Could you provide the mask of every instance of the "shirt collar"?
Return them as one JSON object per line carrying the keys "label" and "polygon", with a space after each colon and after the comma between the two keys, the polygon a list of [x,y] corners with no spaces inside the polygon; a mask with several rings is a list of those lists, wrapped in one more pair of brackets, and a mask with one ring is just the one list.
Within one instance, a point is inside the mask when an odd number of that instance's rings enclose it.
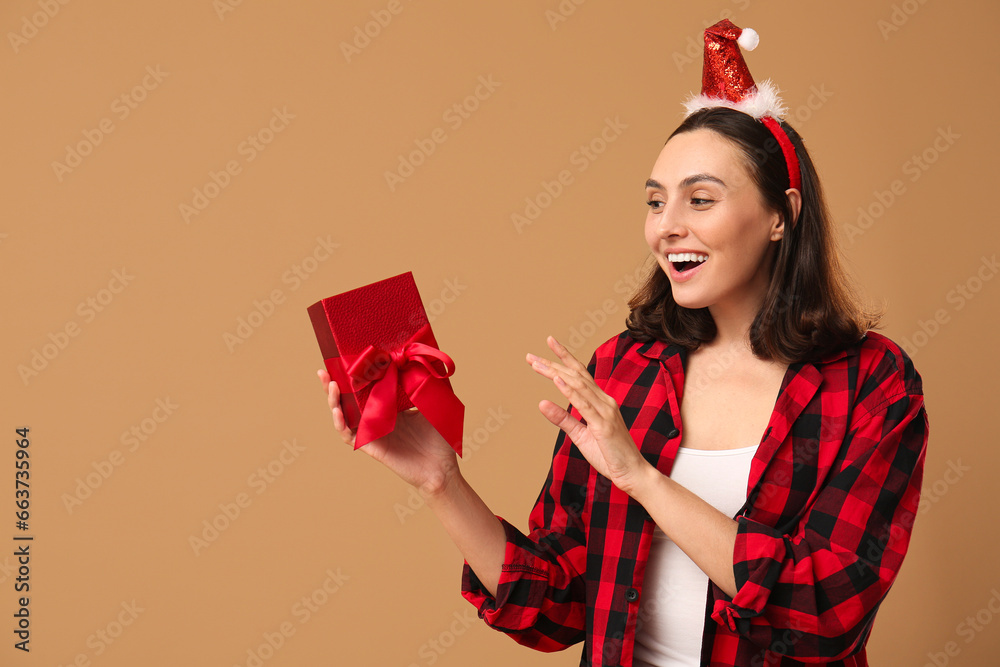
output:
{"label": "shirt collar", "polygon": [[[678,354],[682,362],[686,360],[687,350],[677,345],[654,339],[641,344],[637,349],[638,353],[648,358],[666,362],[665,361]],[[852,346],[826,355],[811,364],[818,366],[835,362],[847,356],[854,346]],[[865,337],[864,335],[857,345],[861,344]]]}
{"label": "shirt collar", "polygon": [[679,346],[666,343],[656,339],[640,344],[637,350],[640,354],[648,358],[664,361],[670,357],[685,352],[685,350]]}

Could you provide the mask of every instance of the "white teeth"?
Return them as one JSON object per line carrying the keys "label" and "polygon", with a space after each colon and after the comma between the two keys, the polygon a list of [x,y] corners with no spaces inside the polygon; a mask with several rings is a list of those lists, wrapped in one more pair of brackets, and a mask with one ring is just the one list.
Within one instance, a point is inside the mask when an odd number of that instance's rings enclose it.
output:
{"label": "white teeth", "polygon": [[695,261],[702,262],[707,260],[707,255],[692,253],[667,253],[668,261],[673,262]]}

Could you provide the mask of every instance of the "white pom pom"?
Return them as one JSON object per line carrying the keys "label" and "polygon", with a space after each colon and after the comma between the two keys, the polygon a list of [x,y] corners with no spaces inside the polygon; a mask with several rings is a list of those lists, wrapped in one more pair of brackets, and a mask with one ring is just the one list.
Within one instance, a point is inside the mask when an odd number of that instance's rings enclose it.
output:
{"label": "white pom pom", "polygon": [[759,36],[757,32],[750,28],[743,28],[737,42],[742,48],[748,51],[754,50],[759,45]]}

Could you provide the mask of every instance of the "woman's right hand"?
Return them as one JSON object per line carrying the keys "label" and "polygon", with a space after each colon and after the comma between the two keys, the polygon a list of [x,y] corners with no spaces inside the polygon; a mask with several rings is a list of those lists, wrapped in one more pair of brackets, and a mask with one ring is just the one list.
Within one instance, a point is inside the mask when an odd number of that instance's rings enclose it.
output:
{"label": "woman's right hand", "polygon": [[[385,436],[372,441],[361,447],[368,455],[384,464],[406,482],[417,488],[424,496],[441,492],[458,471],[458,463],[456,453],[448,443],[418,410],[408,410],[397,413],[395,429]],[[340,392],[336,382],[332,381],[327,370],[323,369],[316,371],[327,395],[335,427],[344,442],[354,447],[357,434],[347,427],[340,403]]]}

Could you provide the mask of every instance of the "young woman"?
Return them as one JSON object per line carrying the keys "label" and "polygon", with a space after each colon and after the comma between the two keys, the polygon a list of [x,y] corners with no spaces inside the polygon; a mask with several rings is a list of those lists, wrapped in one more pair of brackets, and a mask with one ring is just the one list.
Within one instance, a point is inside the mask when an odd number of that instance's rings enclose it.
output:
{"label": "young woman", "polygon": [[[866,665],[865,646],[878,608],[896,577],[909,543],[918,502],[927,440],[927,421],[919,375],[899,345],[868,329],[877,323],[855,301],[841,272],[818,177],[799,135],[784,121],[777,130],[752,115],[723,105],[692,112],[667,140],[645,185],[649,205],[644,234],[657,264],[631,302],[626,330],[599,346],[586,367],[551,336],[547,342],[555,359],[526,355],[535,372],[550,379],[569,402],[568,409],[541,400],[540,412],[560,428],[549,473],[523,532],[493,513],[462,477],[454,451],[417,411],[400,413],[395,432],[362,448],[420,491],[464,556],[463,593],[487,623],[528,647],[551,652],[585,641],[581,664],[637,666]],[[319,370],[337,431],[353,445],[339,405],[340,388]]]}

